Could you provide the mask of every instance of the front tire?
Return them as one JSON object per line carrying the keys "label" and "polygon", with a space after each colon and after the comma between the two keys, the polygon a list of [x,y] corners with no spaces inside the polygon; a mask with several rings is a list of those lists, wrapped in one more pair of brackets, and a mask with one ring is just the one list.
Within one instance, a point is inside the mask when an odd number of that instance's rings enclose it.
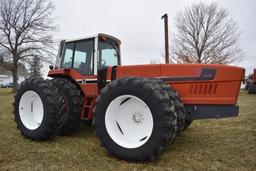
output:
{"label": "front tire", "polygon": [[19,88],[15,97],[14,106],[14,115],[17,126],[21,133],[24,137],[33,140],[47,140],[52,138],[56,135],[59,128],[60,127],[59,116],[56,114],[59,107],[57,101],[57,95],[52,84],[48,80],[44,80],[41,78],[32,77],[22,82]]}
{"label": "front tire", "polygon": [[149,81],[144,78],[134,77],[127,77],[111,82],[104,88],[102,90],[96,101],[94,111],[96,131],[103,145],[108,151],[109,153],[114,155],[121,159],[129,161],[139,161],[143,162],[152,160],[160,156],[173,140],[175,137],[177,121],[176,115],[174,109],[174,105],[169,105],[169,97],[166,91],[162,90],[159,84],[154,83],[153,81]]}

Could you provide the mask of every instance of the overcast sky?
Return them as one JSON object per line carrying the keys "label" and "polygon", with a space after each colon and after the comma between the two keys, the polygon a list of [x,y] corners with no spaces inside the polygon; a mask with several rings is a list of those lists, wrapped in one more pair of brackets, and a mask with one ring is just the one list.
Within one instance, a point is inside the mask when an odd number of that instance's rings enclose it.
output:
{"label": "overcast sky", "polygon": [[[74,0],[70,1],[64,0],[53,0],[56,7],[55,14],[57,18],[55,21],[60,29],[56,33],[56,39],[62,39],[77,38],[92,35],[99,33],[106,33],[114,36],[122,40],[121,49],[122,60],[123,64],[147,64],[152,59],[158,60],[164,62],[164,60],[161,56],[161,52],[164,50],[163,23],[161,16],[166,13],[168,13],[169,19],[169,33],[176,31],[174,23],[177,12],[184,10],[184,8],[190,5],[194,2],[198,2],[198,0],[142,0],[129,0],[125,1],[119,0]],[[204,0],[206,3],[217,2],[219,6],[228,10],[231,18],[236,21],[239,26],[242,33],[240,43],[245,53],[245,60],[238,65],[246,68],[252,73],[252,68],[256,68],[256,11],[256,0]]]}

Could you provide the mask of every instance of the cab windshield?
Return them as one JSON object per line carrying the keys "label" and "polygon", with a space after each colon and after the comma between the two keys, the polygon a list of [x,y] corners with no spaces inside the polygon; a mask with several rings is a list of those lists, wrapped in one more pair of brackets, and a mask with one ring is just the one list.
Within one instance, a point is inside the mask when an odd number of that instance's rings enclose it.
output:
{"label": "cab windshield", "polygon": [[98,68],[106,67],[109,66],[113,66],[120,65],[119,50],[119,45],[115,41],[108,39],[102,40],[100,39],[98,43]]}

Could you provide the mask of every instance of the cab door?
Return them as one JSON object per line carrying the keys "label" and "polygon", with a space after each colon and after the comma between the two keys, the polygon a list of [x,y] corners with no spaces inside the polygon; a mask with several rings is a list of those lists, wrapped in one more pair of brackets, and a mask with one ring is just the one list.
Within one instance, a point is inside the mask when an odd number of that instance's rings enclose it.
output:
{"label": "cab door", "polygon": [[64,56],[61,68],[72,68],[79,72],[81,75],[86,76],[92,76],[94,73],[94,39],[86,39],[84,40],[77,41],[71,42],[67,42],[65,45]]}

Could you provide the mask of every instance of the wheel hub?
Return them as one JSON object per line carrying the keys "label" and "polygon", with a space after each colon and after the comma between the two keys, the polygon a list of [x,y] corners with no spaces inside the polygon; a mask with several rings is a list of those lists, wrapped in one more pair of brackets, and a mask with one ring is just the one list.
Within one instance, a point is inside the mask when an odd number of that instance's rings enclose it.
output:
{"label": "wheel hub", "polygon": [[135,112],[132,116],[132,120],[137,124],[143,123],[141,122],[145,119],[143,119],[143,114],[142,114],[139,112]]}

